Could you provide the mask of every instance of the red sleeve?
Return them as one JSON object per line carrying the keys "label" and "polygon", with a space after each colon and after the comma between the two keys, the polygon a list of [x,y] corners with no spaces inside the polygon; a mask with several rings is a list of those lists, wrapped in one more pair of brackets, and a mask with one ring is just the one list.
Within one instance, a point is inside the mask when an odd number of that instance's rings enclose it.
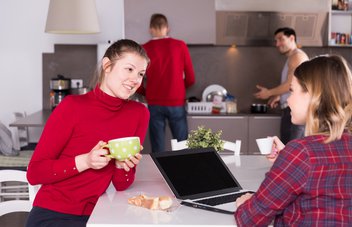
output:
{"label": "red sleeve", "polygon": [[112,182],[114,186],[117,191],[121,191],[126,189],[134,182],[135,176],[135,172],[136,170],[137,169],[133,168],[128,172],[127,172],[123,169],[121,169],[115,168],[115,172],[113,178],[112,177]]}
{"label": "red sleeve", "polygon": [[238,208],[235,213],[236,222],[238,226],[265,226],[269,225],[276,215],[280,215],[288,205],[297,198],[298,194],[302,191],[307,181],[310,168],[309,163],[309,158],[303,147],[296,143],[289,143],[280,153],[271,170],[267,173],[265,178],[258,190],[253,196],[239,207]]}
{"label": "red sleeve", "polygon": [[184,48],[184,56],[185,61],[184,63],[185,67],[184,69],[185,77],[184,81],[186,89],[187,88],[191,86],[195,83],[195,75],[193,66],[189,51],[185,43]]}
{"label": "red sleeve", "polygon": [[[27,176],[29,182],[34,185],[37,184],[48,184],[57,182],[68,178],[78,174],[75,164],[75,158],[73,157],[59,158],[61,152],[72,133],[74,122],[76,118],[75,115],[74,105],[68,95],[55,109],[48,119],[40,139],[28,167]],[[56,136],[59,132],[60,136]]]}

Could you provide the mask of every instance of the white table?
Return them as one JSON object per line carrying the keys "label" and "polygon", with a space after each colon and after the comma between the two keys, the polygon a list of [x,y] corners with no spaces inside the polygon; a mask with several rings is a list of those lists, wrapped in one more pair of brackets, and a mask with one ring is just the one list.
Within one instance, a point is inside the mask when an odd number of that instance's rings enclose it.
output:
{"label": "white table", "polygon": [[[172,212],[160,211],[156,211],[127,204],[127,199],[142,193],[152,196],[166,195],[174,196],[156,167],[149,155],[144,155],[142,160],[137,169],[136,181],[128,190],[117,192],[111,184],[107,191],[99,199],[87,224],[87,227],[101,227],[126,226],[130,227],[139,226],[152,226],[156,225],[181,226],[189,226],[200,225],[205,226],[228,225],[236,225],[233,215],[224,214],[183,206],[177,206]],[[269,170],[271,163],[263,156],[248,156],[244,155],[236,157],[228,156],[222,156],[231,171],[244,189],[253,190],[257,190],[264,177],[265,173]]]}

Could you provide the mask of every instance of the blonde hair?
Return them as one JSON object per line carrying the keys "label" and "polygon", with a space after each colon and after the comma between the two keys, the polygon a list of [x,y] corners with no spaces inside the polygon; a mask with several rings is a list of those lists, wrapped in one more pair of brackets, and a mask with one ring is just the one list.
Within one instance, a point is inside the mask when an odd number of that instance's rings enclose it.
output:
{"label": "blonde hair", "polygon": [[311,101],[308,108],[305,131],[306,135],[323,134],[327,136],[326,143],[340,139],[345,130],[351,132],[352,100],[352,77],[351,72],[346,61],[343,57],[335,55],[330,56],[320,56],[303,63],[295,70],[294,74],[302,88],[304,92],[308,92],[311,96]]}

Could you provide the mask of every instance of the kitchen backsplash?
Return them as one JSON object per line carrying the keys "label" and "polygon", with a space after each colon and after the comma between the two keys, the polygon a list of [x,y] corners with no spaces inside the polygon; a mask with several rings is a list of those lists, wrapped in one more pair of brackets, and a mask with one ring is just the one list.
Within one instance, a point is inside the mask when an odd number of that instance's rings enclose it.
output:
{"label": "kitchen backsplash", "polygon": [[88,86],[95,71],[97,63],[97,45],[70,45],[56,44],[54,49],[54,53],[43,53],[42,57],[43,59],[43,74],[43,83],[42,87],[43,93],[43,109],[50,109],[49,95],[50,93],[50,80],[57,77],[58,73],[68,78],[73,79],[83,79],[83,86]]}
{"label": "kitchen backsplash", "polygon": [[[228,92],[236,97],[238,108],[240,112],[249,112],[251,103],[263,103],[263,100],[256,100],[252,95],[257,91],[256,84],[259,84],[269,88],[276,86],[280,83],[281,71],[287,57],[280,55],[275,47],[243,47],[231,48],[227,46],[189,46],[195,70],[197,83],[187,92],[187,97],[195,96],[200,98],[204,89],[211,84],[219,84],[226,88]],[[348,47],[304,47],[303,49],[310,58],[324,54],[338,54],[344,56],[349,63],[352,63],[352,49]]]}
{"label": "kitchen backsplash", "polygon": [[[187,91],[187,97],[195,96],[201,98],[203,90],[208,86],[212,84],[219,84],[226,88],[228,92],[236,97],[238,108],[240,112],[249,112],[250,106],[253,102],[264,103],[260,100],[256,100],[252,94],[256,91],[256,83],[270,88],[279,84],[281,71],[285,61],[286,57],[279,54],[275,47],[243,47],[231,48],[227,46],[195,45],[189,47],[196,75],[196,84]],[[49,84],[50,80],[60,74],[72,79],[83,79],[84,86],[88,86],[93,75],[97,64],[97,45],[65,45],[59,44],[55,46],[55,53],[43,53],[43,108],[49,109],[49,95],[50,89]],[[348,62],[352,62],[352,53],[350,48],[332,47],[306,47],[302,49],[307,53],[310,58],[320,54],[335,53],[344,56]]]}

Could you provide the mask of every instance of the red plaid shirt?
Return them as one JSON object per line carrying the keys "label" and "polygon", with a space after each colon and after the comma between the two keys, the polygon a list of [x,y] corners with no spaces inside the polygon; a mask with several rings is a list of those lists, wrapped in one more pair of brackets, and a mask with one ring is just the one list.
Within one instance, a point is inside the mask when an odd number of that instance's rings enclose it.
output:
{"label": "red plaid shirt", "polygon": [[289,142],[281,152],[256,193],[236,210],[235,216],[238,226],[266,226],[271,223],[274,218],[274,226],[352,226],[352,134],[345,133],[340,140],[332,142],[328,144],[323,144],[324,136],[311,136]]}

